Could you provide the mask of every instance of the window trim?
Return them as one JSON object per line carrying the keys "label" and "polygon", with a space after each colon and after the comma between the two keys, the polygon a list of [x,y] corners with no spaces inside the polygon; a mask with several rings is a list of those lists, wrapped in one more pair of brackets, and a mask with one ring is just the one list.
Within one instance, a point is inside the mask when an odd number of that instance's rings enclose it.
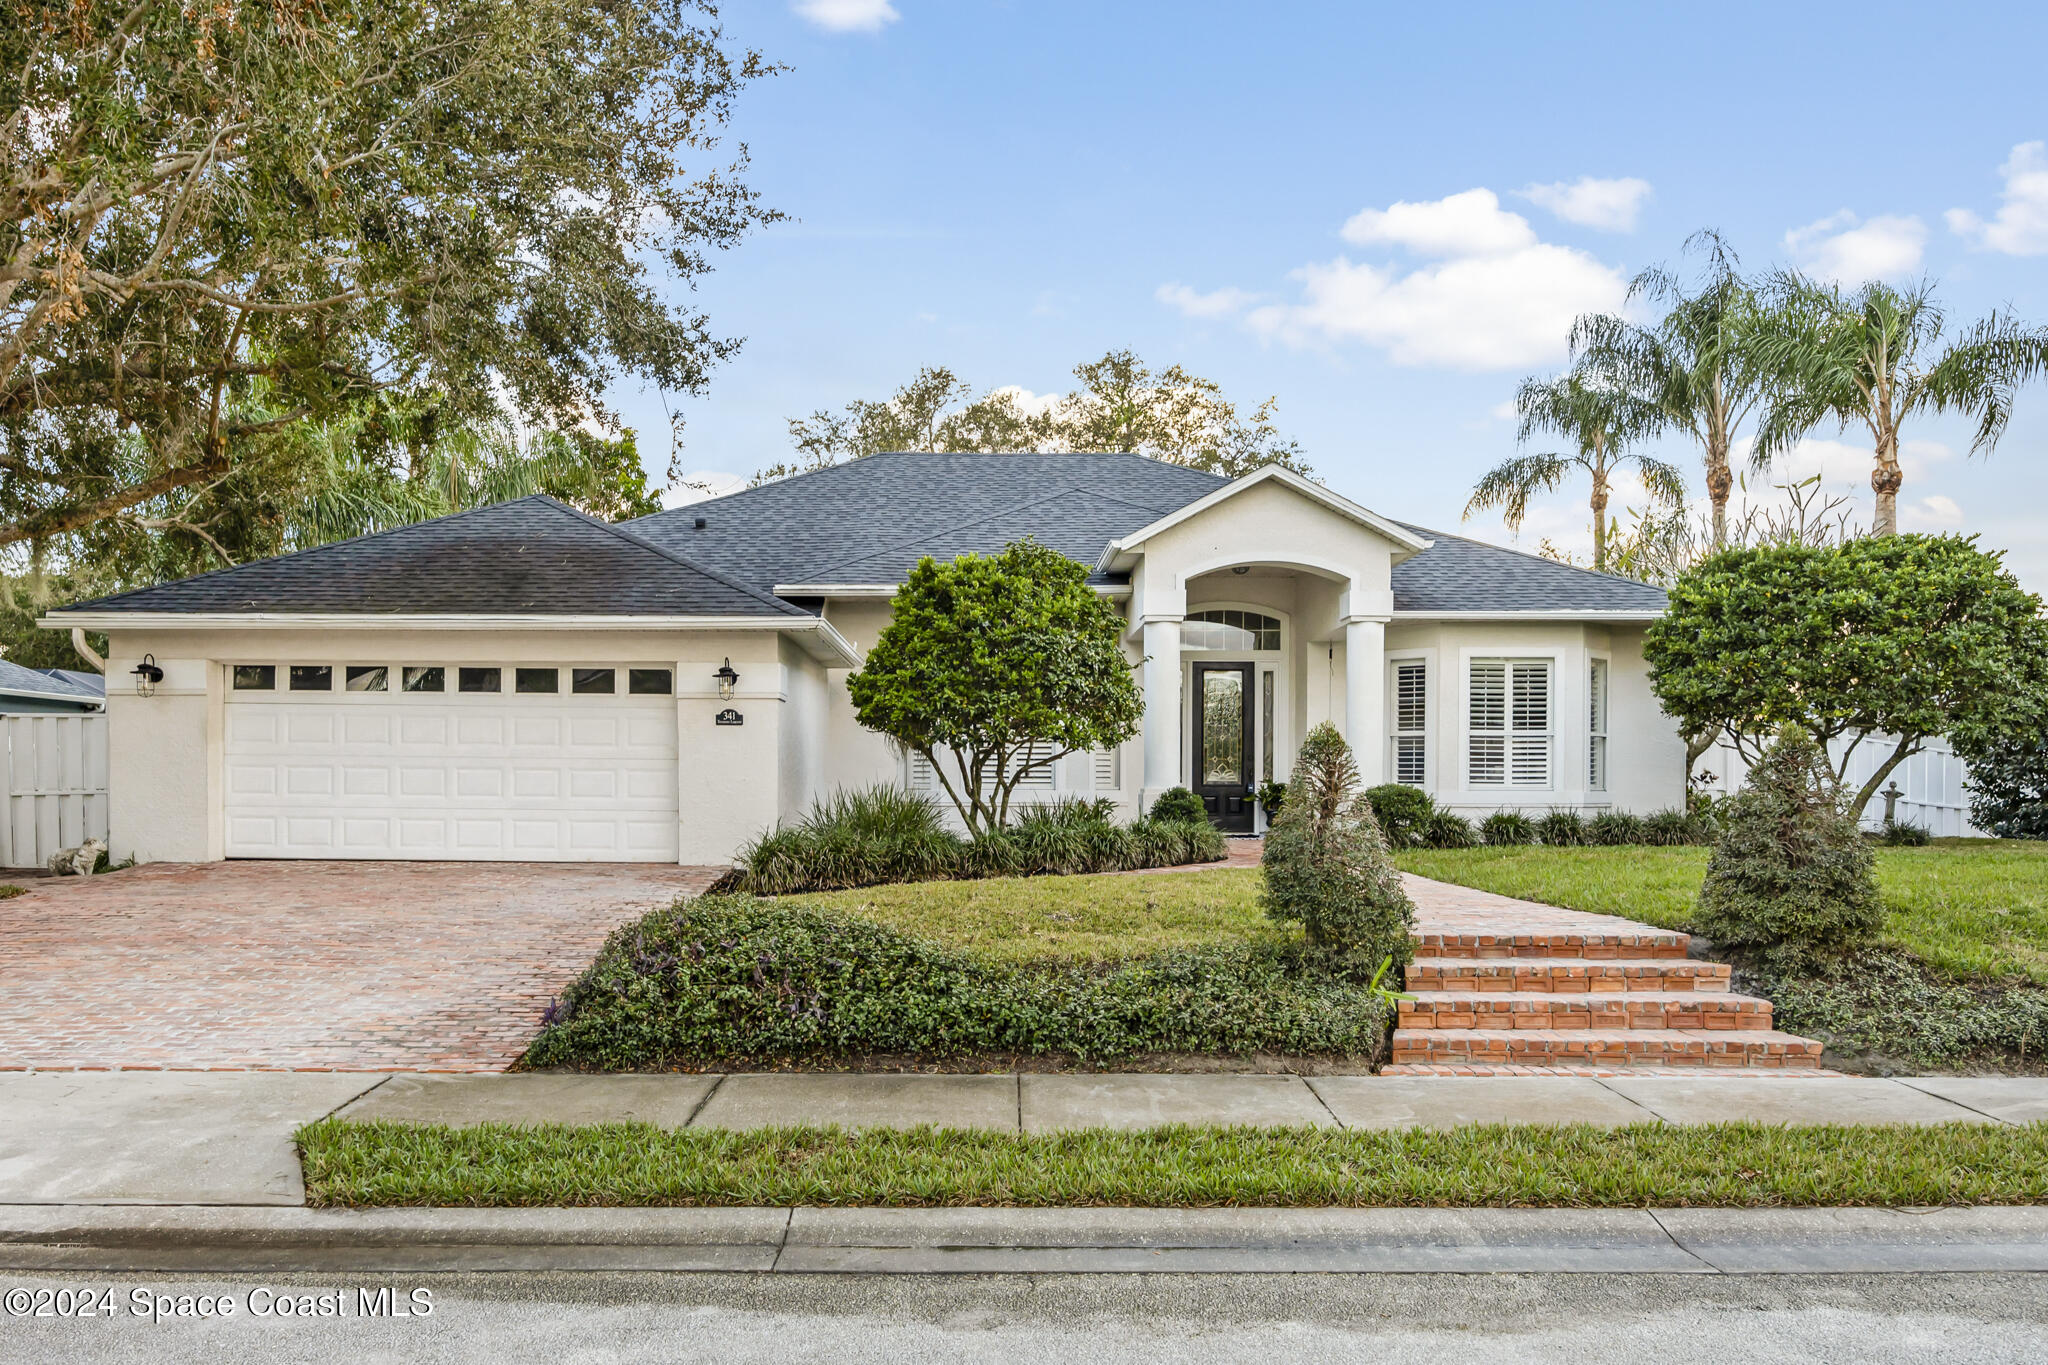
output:
{"label": "window trim", "polygon": [[[1435,746],[1430,730],[1435,720],[1436,660],[1434,650],[1389,651],[1387,657],[1385,733],[1387,737],[1386,782],[1415,786],[1427,792],[1436,789]],[[1415,729],[1400,728],[1399,671],[1405,667],[1420,667],[1422,671],[1422,715],[1420,727]],[[1412,784],[1401,777],[1399,759],[1402,739],[1419,739],[1422,750],[1422,777]]]}
{"label": "window trim", "polygon": [[[1565,651],[1540,649],[1509,652],[1476,649],[1460,651],[1458,702],[1459,734],[1458,758],[1462,790],[1495,794],[1532,793],[1554,793],[1560,792],[1557,756],[1561,666]],[[1513,666],[1542,664],[1547,676],[1545,726],[1541,731],[1517,730],[1513,724]],[[1503,726],[1499,731],[1476,729],[1472,723],[1473,681],[1476,667],[1483,664],[1504,665]],[[1545,741],[1545,781],[1540,784],[1518,784],[1513,781],[1513,736],[1541,734]],[[1501,783],[1482,783],[1474,779],[1472,755],[1474,737],[1498,734],[1503,738]]]}
{"label": "window trim", "polygon": [[1606,794],[1611,784],[1611,746],[1609,742],[1612,699],[1612,664],[1609,656],[1595,653],[1588,656],[1586,710],[1588,722],[1587,767],[1587,788],[1589,792]]}

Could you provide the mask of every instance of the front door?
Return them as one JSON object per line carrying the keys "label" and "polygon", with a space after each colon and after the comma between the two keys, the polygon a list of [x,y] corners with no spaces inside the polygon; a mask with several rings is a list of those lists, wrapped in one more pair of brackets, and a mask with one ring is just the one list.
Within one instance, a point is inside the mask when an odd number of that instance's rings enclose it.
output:
{"label": "front door", "polygon": [[1195,791],[1203,800],[1211,821],[1227,833],[1251,833],[1254,827],[1253,754],[1251,702],[1254,665],[1247,663],[1197,663],[1193,665],[1193,718]]}

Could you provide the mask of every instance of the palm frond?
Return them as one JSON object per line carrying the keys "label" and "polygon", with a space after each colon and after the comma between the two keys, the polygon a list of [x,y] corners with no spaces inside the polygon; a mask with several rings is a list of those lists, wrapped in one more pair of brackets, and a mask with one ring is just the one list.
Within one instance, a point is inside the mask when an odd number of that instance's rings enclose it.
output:
{"label": "palm frond", "polygon": [[1518,530],[1524,519],[1530,497],[1537,493],[1555,491],[1578,460],[1553,453],[1512,456],[1484,475],[1475,487],[1462,515],[1467,521],[1476,512],[1498,507],[1502,509],[1504,524],[1511,530]]}

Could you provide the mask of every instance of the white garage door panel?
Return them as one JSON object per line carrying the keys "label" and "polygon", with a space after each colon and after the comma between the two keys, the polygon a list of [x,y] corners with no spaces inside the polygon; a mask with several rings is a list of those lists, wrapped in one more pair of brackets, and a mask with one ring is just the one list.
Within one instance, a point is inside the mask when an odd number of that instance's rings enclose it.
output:
{"label": "white garage door panel", "polygon": [[226,852],[230,857],[674,861],[678,854],[675,703],[668,697],[517,697],[498,702],[437,700],[401,695],[335,702],[274,697],[242,699],[231,693],[225,726]]}

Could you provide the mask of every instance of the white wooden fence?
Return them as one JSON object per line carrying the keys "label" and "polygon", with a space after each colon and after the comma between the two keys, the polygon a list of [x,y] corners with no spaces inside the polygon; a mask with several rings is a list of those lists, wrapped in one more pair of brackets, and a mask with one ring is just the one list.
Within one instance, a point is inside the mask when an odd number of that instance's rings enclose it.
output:
{"label": "white wooden fence", "polygon": [[44,865],[52,852],[108,835],[108,721],[104,715],[40,715],[0,716],[0,733],[5,740],[6,810],[0,825],[0,867],[21,868]]}
{"label": "white wooden fence", "polygon": [[[1896,783],[1902,792],[1894,808],[1898,820],[1924,826],[1938,837],[1981,837],[1987,833],[1970,823],[1964,764],[1945,739],[1935,738],[1896,768],[1886,784]],[[1715,773],[1720,780],[1708,789],[1719,795],[1738,791],[1746,779],[1747,765],[1737,750],[1723,742],[1712,747],[1694,766],[1695,776],[1703,770]],[[1845,778],[1852,791],[1860,789],[1890,753],[1896,740],[1874,735],[1865,739],[1852,753]],[[1881,828],[1885,810],[1882,789],[1867,805],[1862,823],[1867,830]],[[1838,740],[1830,746],[1830,756],[1838,762],[1847,740]]]}

